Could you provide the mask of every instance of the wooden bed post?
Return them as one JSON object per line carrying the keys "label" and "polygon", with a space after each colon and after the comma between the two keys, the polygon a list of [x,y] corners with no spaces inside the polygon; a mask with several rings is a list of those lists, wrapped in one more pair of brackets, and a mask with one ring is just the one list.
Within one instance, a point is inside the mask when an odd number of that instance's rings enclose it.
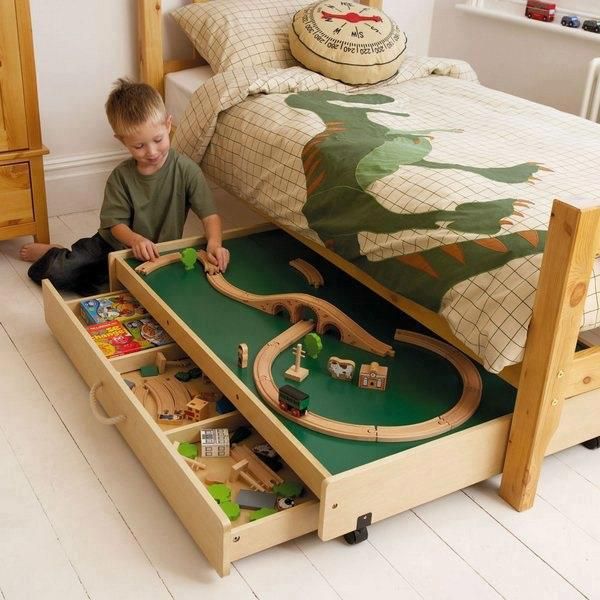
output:
{"label": "wooden bed post", "polygon": [[162,34],[162,21],[161,0],[138,0],[138,47],[140,70],[140,78],[142,82],[150,84],[158,90],[160,94],[164,96],[164,81]]}
{"label": "wooden bed post", "polygon": [[558,424],[566,391],[567,376],[573,364],[574,353],[583,312],[589,279],[598,249],[598,227],[600,220],[600,207],[593,207],[580,202],[569,204],[555,199],[553,205],[546,248],[544,254],[532,319],[529,326],[527,342],[500,489],[500,495],[519,511],[529,509],[533,504],[545,452]]}

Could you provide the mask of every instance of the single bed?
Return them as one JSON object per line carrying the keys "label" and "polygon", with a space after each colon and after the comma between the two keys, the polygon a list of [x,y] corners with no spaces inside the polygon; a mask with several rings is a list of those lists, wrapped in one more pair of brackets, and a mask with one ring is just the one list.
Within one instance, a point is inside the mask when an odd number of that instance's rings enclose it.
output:
{"label": "single bed", "polygon": [[[600,324],[594,264],[598,249],[598,172],[592,163],[600,144],[597,125],[477,85],[471,68],[461,61],[408,57],[396,75],[382,85],[356,89],[298,67],[279,69],[247,67],[219,72],[191,95],[187,111],[179,120],[174,145],[200,162],[208,175],[253,208],[473,358],[519,388],[500,494],[519,511],[532,506],[543,457],[560,419],[565,400],[600,388],[598,349],[575,350],[579,329]],[[163,91],[163,74],[192,66],[187,60],[163,63],[160,2],[139,0],[142,78]],[[345,181],[331,183],[327,142],[339,142],[330,152],[354,161],[353,175],[362,188],[323,203],[324,192]],[[587,402],[583,408],[566,412],[572,444],[600,435],[599,408]],[[380,144],[356,151],[348,139],[370,139],[380,135]],[[471,259],[483,256],[483,266],[472,267]]]}

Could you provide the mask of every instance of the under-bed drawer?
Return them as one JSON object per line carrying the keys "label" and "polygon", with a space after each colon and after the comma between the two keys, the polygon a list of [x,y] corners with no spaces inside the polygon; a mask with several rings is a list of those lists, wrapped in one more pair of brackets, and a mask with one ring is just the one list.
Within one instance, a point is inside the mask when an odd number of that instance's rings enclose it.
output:
{"label": "under-bed drawer", "polygon": [[[318,502],[309,492],[293,507],[252,522],[246,516],[231,522],[210,494],[203,480],[205,474],[194,471],[177,451],[173,442],[198,442],[199,430],[207,428],[221,428],[234,429],[248,423],[237,411],[209,417],[199,422],[173,428],[162,428],[129,388],[124,375],[154,361],[154,355],[160,350],[169,359],[178,358],[182,351],[174,344],[108,360],[91,339],[77,315],[79,301],[65,302],[50,283],[45,280],[43,288],[46,321],[63,348],[83,378],[93,390],[90,400],[93,407],[98,400],[164,495],[200,548],[220,575],[228,574],[232,561],[317,529],[319,506]],[[287,469],[290,479],[300,481]]]}
{"label": "under-bed drawer", "polygon": [[[489,385],[500,392],[491,411],[488,407],[464,429],[450,432],[443,437],[409,443],[375,444],[361,440],[342,440],[295,426],[277,415],[259,398],[253,377],[253,366],[261,349],[277,345],[271,333],[282,331],[272,317],[216,292],[207,283],[200,269],[187,271],[175,260],[144,277],[134,271],[126,253],[114,253],[112,257],[113,284],[124,287],[140,300],[183,350],[217,385],[251,424],[275,449],[320,500],[318,532],[322,540],[353,533],[367,525],[485,479],[501,472],[510,426],[510,401],[515,391],[504,384]],[[225,276],[235,284],[256,273],[266,273],[254,289],[304,289],[309,285],[292,278],[288,260],[299,256],[317,264],[325,277],[331,298],[347,308],[360,292],[330,266],[308,254],[307,250],[285,239],[279,251],[277,235],[282,232],[266,232],[254,235],[234,231],[227,243],[234,258]],[[201,244],[202,239],[186,239],[160,246],[164,253]],[[248,342],[249,352],[248,368],[241,368],[236,361],[236,350],[241,342]],[[332,387],[321,364],[309,378],[320,377],[325,400]],[[388,305],[373,295],[365,305],[379,318]],[[291,355],[279,344],[282,359],[275,371],[282,373],[282,366]],[[338,342],[331,338],[326,341],[331,354],[346,356],[333,351]],[[403,366],[395,356],[391,368],[397,373]],[[416,378],[432,379],[426,368]],[[397,325],[399,317],[395,314],[385,321]],[[406,377],[415,379],[412,365]],[[345,458],[354,452],[351,461]],[[346,346],[341,352],[351,352]]]}

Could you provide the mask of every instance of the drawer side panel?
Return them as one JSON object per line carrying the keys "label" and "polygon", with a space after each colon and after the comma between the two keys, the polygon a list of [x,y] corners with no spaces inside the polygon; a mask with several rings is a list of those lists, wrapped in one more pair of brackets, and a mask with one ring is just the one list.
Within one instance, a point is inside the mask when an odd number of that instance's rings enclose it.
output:
{"label": "drawer side panel", "polygon": [[108,362],[88,336],[83,326],[63,301],[52,285],[44,281],[43,289],[46,321],[66,353],[88,385],[99,382],[103,385],[99,388],[96,396],[109,416],[124,414],[127,420],[117,426],[120,432],[161,491],[197,544],[220,575],[228,575],[230,568],[230,535],[231,524],[202,485],[190,475],[191,471],[176,452],[172,444],[142,408],[138,408],[137,403],[119,374]]}

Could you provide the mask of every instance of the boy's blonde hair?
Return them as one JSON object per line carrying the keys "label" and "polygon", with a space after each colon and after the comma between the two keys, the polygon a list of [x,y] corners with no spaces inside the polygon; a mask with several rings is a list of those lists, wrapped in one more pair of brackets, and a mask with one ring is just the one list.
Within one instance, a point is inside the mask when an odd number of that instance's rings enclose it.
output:
{"label": "boy's blonde hair", "polygon": [[165,107],[161,96],[152,86],[144,83],[137,83],[125,78],[120,78],[115,83],[105,105],[107,117],[114,132],[117,136],[131,135],[140,126],[147,122],[158,124],[166,121],[167,116]]}

